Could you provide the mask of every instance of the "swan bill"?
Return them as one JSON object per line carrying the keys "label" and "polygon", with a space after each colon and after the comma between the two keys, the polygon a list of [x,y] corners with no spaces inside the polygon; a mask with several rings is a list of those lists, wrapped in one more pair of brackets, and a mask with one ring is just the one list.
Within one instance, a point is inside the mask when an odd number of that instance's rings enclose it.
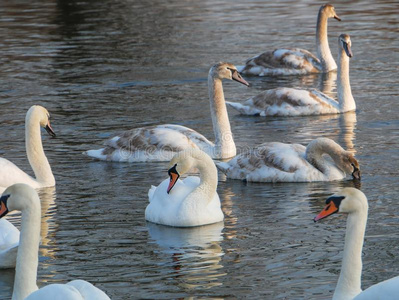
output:
{"label": "swan bill", "polygon": [[248,88],[249,84],[246,80],[245,81],[242,77],[238,72],[237,70],[231,70],[232,72],[232,78],[233,80],[243,84],[247,86]]}
{"label": "swan bill", "polygon": [[341,21],[341,18],[336,15],[335,14],[333,18],[339,21]]}
{"label": "swan bill", "polygon": [[48,121],[47,126],[46,124],[45,129],[50,136],[55,137],[56,137],[56,135],[50,124],[50,121]]}
{"label": "swan bill", "polygon": [[330,196],[326,201],[326,207],[314,218],[314,222],[316,222],[329,216],[333,214],[338,212],[341,201],[346,197],[340,196]]}
{"label": "swan bill", "polygon": [[11,195],[5,195],[0,197],[0,218],[4,217],[9,211],[7,205],[7,201],[10,196]]}
{"label": "swan bill", "polygon": [[169,194],[172,188],[173,188],[180,176],[176,169],[177,164],[176,163],[173,167],[168,170],[168,173],[170,177],[170,180],[169,185],[167,189],[167,193]]}
{"label": "swan bill", "polygon": [[353,52],[352,54],[351,48],[349,44],[345,42],[343,42],[343,47],[345,51],[345,52],[349,58],[353,57]]}
{"label": "swan bill", "polygon": [[361,179],[361,173],[359,169],[357,168],[355,168],[352,174],[353,178],[359,180]]}

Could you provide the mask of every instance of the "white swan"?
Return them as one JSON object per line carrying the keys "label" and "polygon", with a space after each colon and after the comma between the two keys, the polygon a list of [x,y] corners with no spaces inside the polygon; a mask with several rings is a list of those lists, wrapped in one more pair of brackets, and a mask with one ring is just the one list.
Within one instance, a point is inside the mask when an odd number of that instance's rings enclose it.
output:
{"label": "white swan", "polygon": [[329,72],[336,69],[337,66],[333,58],[329,47],[327,29],[328,18],[334,18],[340,21],[341,20],[337,15],[333,6],[329,4],[325,4],[320,7],[317,20],[316,35],[317,57],[308,51],[303,49],[296,48],[292,49],[288,48],[284,48],[266,52],[247,60],[246,65],[238,68],[241,73],[248,75],[255,75],[259,76],[272,75],[293,75],[323,72]]}
{"label": "white swan", "polygon": [[88,282],[81,280],[76,280],[66,284],[52,284],[38,290],[36,282],[37,277],[38,255],[40,236],[41,208],[40,200],[36,191],[28,185],[24,184],[16,184],[7,188],[0,199],[0,218],[6,215],[9,211],[18,210],[22,212],[21,223],[20,245],[18,249],[17,260],[12,300],[51,300],[55,299],[72,300],[94,299],[99,300],[109,300],[110,298],[103,292]]}
{"label": "white swan", "polygon": [[18,229],[6,219],[0,219],[0,269],[9,268],[14,268],[16,264],[17,251],[19,243],[19,239],[20,233]]}
{"label": "white swan", "polygon": [[222,83],[223,78],[237,81],[245,85],[249,85],[240,75],[233,64],[225,63],[218,63],[210,69],[208,77],[209,96],[213,126],[215,137],[215,143],[211,142],[202,135],[191,129],[183,126],[170,124],[138,128],[123,132],[105,142],[105,148],[86,151],[87,155],[98,159],[125,162],[158,161],[169,161],[176,153],[186,149],[190,149],[199,148],[215,159],[232,158],[236,153],[236,149],[232,135],[226,107]]}
{"label": "white swan", "polygon": [[55,134],[50,124],[50,115],[46,109],[42,106],[34,105],[27,112],[25,123],[25,137],[26,149],[29,162],[32,167],[36,178],[33,178],[27,174],[7,159],[0,158],[0,189],[3,190],[7,187],[16,183],[25,183],[35,188],[50,187],[55,185],[55,179],[48,161],[43,150],[41,138],[40,127],[44,127],[51,136],[55,137]]}
{"label": "white swan", "polygon": [[[171,167],[168,171],[170,178],[165,180],[157,187],[152,186],[148,194],[150,202],[145,211],[145,217],[147,221],[159,224],[177,227],[189,227],[210,224],[222,221],[224,218],[219,197],[216,191],[218,181],[217,170],[213,161],[207,154],[200,150],[196,149],[189,149],[176,154],[170,162]],[[193,168],[198,168],[200,174],[200,178],[192,176],[188,177],[184,180],[179,180],[180,175],[184,174]]]}
{"label": "white swan", "polygon": [[399,291],[399,276],[395,277],[372,286],[363,291],[361,289],[362,257],[361,258],[368,213],[368,202],[366,197],[363,192],[354,188],[345,188],[340,191],[326,200],[326,207],[319,215],[314,218],[315,222],[328,216],[335,213],[348,213],[346,229],[345,243],[341,270],[336,288],[333,296],[333,300],[377,300],[375,299],[391,300],[398,299]]}
{"label": "white swan", "polygon": [[267,90],[249,99],[243,103],[226,102],[227,105],[236,109],[242,114],[250,115],[271,116],[292,116],[309,115],[332,114],[342,113],[356,110],[356,106],[355,101],[352,95],[349,77],[349,58],[353,56],[351,49],[351,41],[349,35],[345,34],[340,34],[338,41],[339,47],[338,62],[339,60],[337,87],[337,101],[325,94],[315,89],[309,90],[303,90],[291,88],[279,88]]}
{"label": "white swan", "polygon": [[228,178],[259,182],[300,182],[323,181],[330,181],[344,179],[347,174],[351,174],[355,179],[360,179],[360,172],[358,162],[350,152],[346,151],[334,141],[328,138],[319,138],[310,142],[307,147],[300,144],[287,144],[276,142],[262,144],[251,150],[238,155],[228,162],[216,162],[217,168],[225,174]]}

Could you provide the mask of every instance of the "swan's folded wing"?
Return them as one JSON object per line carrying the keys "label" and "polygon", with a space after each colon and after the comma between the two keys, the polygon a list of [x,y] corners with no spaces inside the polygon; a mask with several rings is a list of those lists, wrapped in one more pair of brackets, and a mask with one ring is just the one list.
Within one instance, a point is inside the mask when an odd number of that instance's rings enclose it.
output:
{"label": "swan's folded wing", "polygon": [[304,167],[308,167],[309,163],[305,160],[304,156],[306,148],[299,144],[265,143],[249,151],[236,156],[234,159],[226,163],[217,163],[217,167],[230,178],[252,181],[265,182],[292,181],[298,181],[296,178],[296,173]]}
{"label": "swan's folded wing", "polygon": [[110,300],[110,298],[101,290],[89,282],[82,280],[74,280],[66,284],[74,287],[78,290],[85,300]]}
{"label": "swan's folded wing", "polygon": [[368,288],[355,297],[354,300],[397,300],[399,296],[399,276],[397,276],[374,285]]}
{"label": "swan's folded wing", "polygon": [[89,299],[93,300],[98,298],[84,298],[76,288],[72,286],[65,284],[51,284],[37,290],[24,299],[27,300],[52,300],[56,299],[69,300],[85,300]]}
{"label": "swan's folded wing", "polygon": [[0,187],[6,188],[7,187],[17,183],[26,183],[30,185],[35,188],[37,188],[38,187],[36,182],[33,178],[28,175],[13,163],[10,161],[6,159],[2,158],[0,158]]}

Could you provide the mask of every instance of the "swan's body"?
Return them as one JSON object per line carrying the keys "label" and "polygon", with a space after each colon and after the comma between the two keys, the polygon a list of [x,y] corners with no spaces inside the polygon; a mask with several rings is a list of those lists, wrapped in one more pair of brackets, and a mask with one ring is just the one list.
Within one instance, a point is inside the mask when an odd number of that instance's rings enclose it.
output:
{"label": "swan's body", "polygon": [[105,147],[97,150],[90,150],[86,152],[87,155],[98,159],[125,162],[160,161],[169,161],[176,153],[186,149],[200,149],[215,159],[232,158],[236,153],[236,148],[233,140],[224,97],[222,82],[223,79],[227,79],[234,80],[246,85],[248,84],[239,74],[234,65],[226,63],[219,63],[212,67],[209,72],[208,78],[209,96],[213,126],[215,137],[215,143],[211,142],[202,135],[191,129],[180,125],[163,125],[133,129],[122,133],[110,139],[105,142]]}
{"label": "swan's body", "polygon": [[36,283],[37,277],[38,255],[40,236],[41,208],[40,200],[36,191],[28,185],[24,184],[16,184],[7,188],[0,199],[0,218],[6,215],[9,211],[18,210],[22,212],[21,223],[20,244],[18,248],[16,268],[12,300],[52,300],[56,299],[71,300],[81,300],[86,299],[95,300],[110,300],[106,294],[89,283],[82,280],[73,281],[68,284],[51,284],[39,290]]}
{"label": "swan's body", "polygon": [[17,251],[19,242],[19,237],[20,233],[18,229],[7,220],[5,219],[0,219],[0,269],[7,268],[14,268],[16,264]]}
{"label": "swan's body", "polygon": [[346,151],[340,146],[332,140],[327,138],[319,138],[309,143],[308,147],[298,144],[287,144],[276,142],[263,144],[249,151],[238,155],[228,162],[217,162],[217,166],[228,178],[259,182],[300,182],[323,181],[330,181],[343,179],[349,174],[360,179],[359,164],[352,154]]}
{"label": "swan's body", "polygon": [[349,35],[343,34],[338,38],[339,48],[338,62],[339,60],[337,87],[337,93],[338,101],[315,89],[309,90],[303,90],[291,88],[278,88],[265,91],[258,95],[249,99],[243,103],[226,102],[228,106],[232,107],[239,111],[241,114],[267,116],[290,116],[311,115],[330,114],[343,113],[356,110],[356,105],[351,90],[349,78],[349,58],[353,56],[351,49],[351,41]]}
{"label": "swan's body", "polygon": [[359,190],[352,188],[346,188],[327,199],[325,209],[315,218],[315,222],[337,212],[340,213],[348,213],[347,223],[346,228],[345,243],[341,270],[336,288],[333,296],[333,300],[375,300],[379,299],[384,300],[391,300],[398,299],[399,291],[399,276],[393,278],[379,283],[370,287],[364,291],[361,290],[362,256],[361,258],[368,213],[368,202],[366,196]]}
{"label": "swan's body", "polygon": [[55,185],[55,179],[47,159],[44,153],[41,138],[40,127],[44,127],[50,135],[55,136],[49,121],[50,116],[47,110],[41,106],[35,105],[28,110],[25,123],[25,137],[26,149],[29,162],[35,174],[35,178],[33,178],[27,174],[11,162],[4,158],[0,158],[0,189],[2,190],[11,185],[18,183],[25,183],[35,188],[50,187]]}
{"label": "swan's body", "polygon": [[325,3],[320,9],[318,14],[316,30],[316,35],[317,57],[311,53],[309,51],[297,48],[292,49],[288,48],[278,49],[260,54],[248,60],[247,61],[245,66],[238,68],[241,73],[248,75],[264,76],[269,75],[295,75],[311,73],[325,72],[329,72],[336,69],[337,66],[333,58],[329,47],[327,29],[328,18],[341,19],[336,15],[334,6]]}
{"label": "swan's body", "polygon": [[[217,170],[211,158],[205,153],[197,149],[183,151],[179,153],[172,159],[171,164],[173,166],[169,171],[171,178],[165,180],[157,187],[152,186],[148,194],[150,202],[145,211],[145,217],[147,221],[159,224],[177,227],[186,227],[199,226],[219,222],[224,219],[219,197],[216,191],[217,185]],[[198,168],[200,172],[200,178],[191,176],[183,180],[178,179],[180,175],[185,173],[194,167]]]}

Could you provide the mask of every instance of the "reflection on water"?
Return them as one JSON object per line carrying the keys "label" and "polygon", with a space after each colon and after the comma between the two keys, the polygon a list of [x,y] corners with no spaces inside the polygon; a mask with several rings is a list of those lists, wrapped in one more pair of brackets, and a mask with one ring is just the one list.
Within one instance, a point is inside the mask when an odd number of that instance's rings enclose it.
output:
{"label": "reflection on water", "polygon": [[[181,124],[212,138],[213,130],[209,110],[207,75],[210,66],[219,61],[229,61],[239,66],[248,58],[267,50],[282,47],[298,47],[315,52],[314,35],[316,18],[320,3],[308,0],[275,2],[239,1],[212,1],[154,0],[150,2],[130,1],[70,1],[45,0],[41,1],[0,1],[0,32],[4,38],[0,43],[0,105],[0,156],[9,159],[24,170],[31,172],[24,147],[24,121],[26,112],[32,104],[41,104],[51,112],[56,139],[43,135],[43,145],[57,181],[56,194],[51,189],[40,191],[43,203],[42,242],[38,275],[38,286],[81,278],[92,282],[108,293],[113,300],[126,299],[126,294],[135,299],[178,298],[330,299],[335,286],[342,260],[344,222],[338,217],[322,226],[313,224],[313,216],[323,208],[326,197],[343,187],[356,185],[353,181],[300,184],[259,184],[228,180],[220,174],[218,190],[225,215],[224,227],[209,243],[168,247],[158,244],[144,218],[148,189],[166,178],[167,163],[118,164],[94,161],[82,155],[83,151],[99,145],[112,134],[135,127],[168,123]],[[398,84],[397,35],[397,15],[392,8],[392,1],[338,1],[333,2],[343,22],[329,22],[329,37],[332,54],[337,57],[336,37],[345,32],[351,34],[354,56],[350,63],[350,80],[358,112],[339,115],[284,118],[258,118],[240,115],[229,109],[231,128],[239,151],[266,142],[307,143],[318,137],[330,137],[357,156],[362,172],[361,190],[369,197],[370,210],[364,248],[363,287],[399,274],[399,232],[397,224],[399,171],[395,164],[399,160],[397,88]],[[244,88],[228,81],[224,83],[226,100],[242,101],[264,90],[279,87],[316,88],[336,99],[335,73],[269,78],[246,78],[252,86]],[[0,272],[0,299],[10,299],[14,271]],[[19,224],[18,213],[9,217],[15,225]]]}
{"label": "reflection on water", "polygon": [[[188,291],[198,288],[203,289],[208,289],[223,284],[219,281],[219,277],[226,275],[219,270],[223,267],[220,262],[224,253],[220,245],[222,238],[223,222],[209,225],[190,228],[178,228],[159,225],[147,222],[147,226],[149,231],[150,238],[156,242],[162,250],[161,251],[162,255],[166,255],[170,261],[166,264],[171,268],[167,277],[176,280],[176,284]],[[161,264],[165,267],[164,263]]]}

